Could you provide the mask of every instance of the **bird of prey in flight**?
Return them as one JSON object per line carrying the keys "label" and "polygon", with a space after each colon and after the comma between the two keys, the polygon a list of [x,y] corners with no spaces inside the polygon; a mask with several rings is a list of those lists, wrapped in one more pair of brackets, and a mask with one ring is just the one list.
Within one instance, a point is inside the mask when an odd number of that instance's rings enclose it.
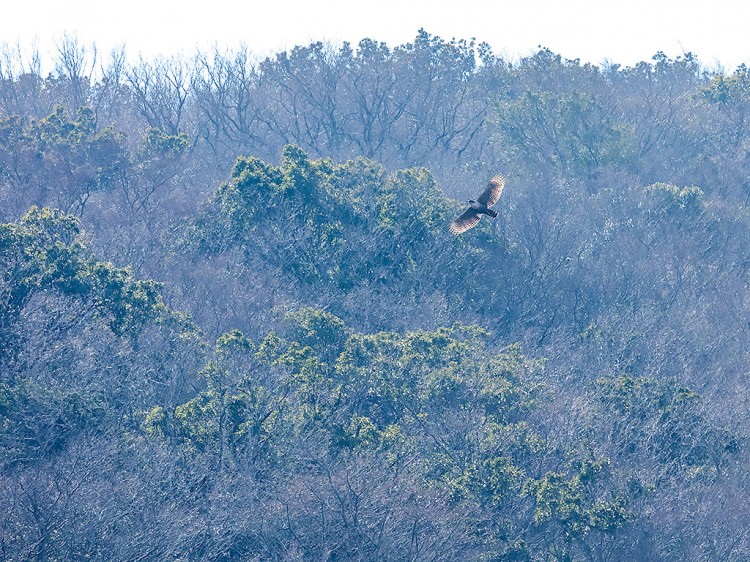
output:
{"label": "bird of prey in flight", "polygon": [[469,200],[470,207],[465,211],[450,224],[449,231],[455,235],[459,235],[476,226],[479,222],[482,214],[486,214],[493,218],[497,217],[497,211],[490,209],[499,199],[503,191],[505,183],[505,178],[501,175],[495,175],[484,190],[476,200]]}

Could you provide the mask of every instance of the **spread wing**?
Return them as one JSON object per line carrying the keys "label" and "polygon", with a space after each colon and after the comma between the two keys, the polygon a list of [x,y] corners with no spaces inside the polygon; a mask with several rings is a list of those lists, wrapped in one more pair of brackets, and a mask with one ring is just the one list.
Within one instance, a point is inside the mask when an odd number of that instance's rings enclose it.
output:
{"label": "spread wing", "polygon": [[491,207],[498,201],[503,191],[505,180],[504,176],[500,175],[495,175],[490,181],[488,185],[482,193],[477,199],[478,203]]}
{"label": "spread wing", "polygon": [[480,215],[476,210],[469,208],[451,223],[449,229],[454,235],[459,235],[467,231],[477,225],[480,220]]}

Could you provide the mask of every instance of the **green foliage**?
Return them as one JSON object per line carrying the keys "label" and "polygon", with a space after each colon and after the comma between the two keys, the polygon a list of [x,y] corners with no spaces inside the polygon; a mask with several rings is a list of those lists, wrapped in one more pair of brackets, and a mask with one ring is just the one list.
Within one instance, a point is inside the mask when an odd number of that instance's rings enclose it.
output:
{"label": "green foliage", "polygon": [[217,340],[216,345],[217,353],[223,354],[235,351],[253,352],[254,348],[253,342],[238,330],[233,330],[233,331],[223,335]]}
{"label": "green foliage", "polygon": [[625,456],[644,451],[669,466],[670,470],[684,474],[691,473],[697,468],[704,468],[713,473],[729,462],[736,450],[736,442],[730,433],[707,422],[701,406],[702,399],[698,393],[672,380],[656,380],[652,378],[621,376],[597,380],[597,395],[606,409],[611,411],[612,421],[621,441],[617,452]]}
{"label": "green foliage", "polygon": [[64,108],[58,105],[52,114],[34,124],[32,129],[34,136],[39,139],[42,150],[48,149],[56,145],[67,143],[74,145],[91,136],[94,132],[93,112],[88,108],[81,108],[78,112],[75,119],[71,121],[66,117]]}
{"label": "green foliage", "polygon": [[[63,451],[83,436],[109,432],[112,418],[126,420],[128,416],[123,401],[130,407],[138,401],[150,400],[155,394],[130,372],[130,365],[123,365],[119,356],[128,356],[128,363],[137,364],[137,358],[128,355],[148,328],[156,332],[163,330],[176,340],[193,328],[185,319],[171,313],[162,302],[160,285],[150,280],[136,280],[129,270],[99,261],[86,248],[78,219],[57,210],[33,207],[16,223],[0,224],[0,389],[0,440],[3,444],[2,466],[40,462]],[[170,345],[165,345],[161,353],[168,354]],[[142,351],[145,357],[150,352],[147,345]]]}
{"label": "green foliage", "polygon": [[5,383],[0,384],[0,454],[0,465],[4,470],[19,465],[29,465],[64,451],[67,444],[83,431],[96,432],[98,427],[105,419],[106,407],[101,397],[84,394],[73,389],[55,389],[27,380],[18,380],[11,384]]}
{"label": "green foliage", "polygon": [[715,76],[708,86],[704,87],[701,91],[702,95],[708,102],[724,106],[740,102],[747,102],[750,98],[750,73],[746,65],[743,64],[738,67],[732,75],[726,76],[722,74]]}
{"label": "green foliage", "polygon": [[[585,461],[577,474],[570,478],[566,474],[551,472],[546,474],[538,481],[527,481],[524,485],[524,493],[535,497],[534,522],[540,523],[553,518],[566,527],[566,532],[571,535],[585,533],[601,524],[600,530],[604,530],[625,524],[626,518],[624,510],[615,508],[623,503],[622,497],[610,503],[599,502],[586,508],[586,487],[595,482],[610,464],[605,460],[599,461]],[[602,515],[608,512],[612,515],[613,519],[608,519]]]}
{"label": "green foliage", "polygon": [[448,216],[443,196],[430,173],[425,169],[411,169],[400,171],[390,178],[379,195],[376,204],[378,222],[377,227],[407,236],[413,235],[423,229],[433,232],[444,228],[445,222]]}
{"label": "green foliage", "polygon": [[[288,146],[283,150],[281,167],[270,166],[255,158],[242,158],[237,161],[229,181],[218,188],[215,194],[215,206],[183,232],[184,245],[189,245],[188,239],[202,239],[198,252],[221,253],[233,249],[248,269],[277,271],[279,276],[288,276],[310,296],[309,302],[328,307],[335,315],[346,315],[356,304],[349,296],[355,291],[369,291],[375,299],[389,300],[383,306],[396,306],[400,298],[427,299],[436,293],[467,295],[477,307],[489,307],[497,294],[481,292],[482,280],[466,274],[492,262],[493,253],[502,250],[498,242],[488,247],[478,241],[457,240],[446,228],[454,212],[443,196],[431,175],[424,169],[401,170],[388,177],[382,168],[366,160],[353,160],[336,166],[327,160],[311,160],[299,148]],[[462,244],[469,246],[462,250],[452,250]],[[486,232],[486,223],[476,230]]]}
{"label": "green foliage", "polygon": [[236,237],[243,236],[245,232],[257,230],[260,220],[272,204],[271,199],[281,191],[281,176],[279,172],[256,158],[239,158],[233,168],[230,182],[219,187],[216,192],[216,199],[220,206],[222,213],[229,218],[233,226],[232,231]]}
{"label": "green foliage", "polygon": [[151,157],[158,156],[167,156],[178,157],[183,155],[189,147],[189,135],[183,132],[176,135],[170,135],[156,128],[149,128],[146,132],[143,139],[141,150],[147,155]]}
{"label": "green foliage", "polygon": [[[353,334],[337,318],[320,310],[306,309],[291,316],[299,322],[297,333],[313,347],[269,333],[257,346],[236,330],[218,338],[215,357],[201,370],[207,385],[195,398],[168,411],[163,405],[153,409],[144,417],[143,428],[148,435],[160,436],[203,452],[211,450],[223,462],[251,458],[254,463],[278,462],[291,443],[284,443],[281,436],[295,436],[303,440],[313,436],[329,443],[329,454],[336,455],[349,450],[374,449],[387,451],[394,463],[410,447],[418,447],[422,455],[481,455],[484,450],[479,442],[475,452],[462,451],[459,439],[446,450],[431,443],[432,427],[451,411],[459,415],[471,403],[472,414],[498,426],[494,435],[507,442],[508,434],[518,435],[519,445],[529,439],[528,431],[520,426],[506,425],[508,420],[524,418],[534,407],[535,385],[526,381],[527,363],[517,350],[491,358],[486,346],[487,333],[477,328],[460,326],[399,336],[393,333]],[[331,334],[345,338],[333,365],[324,360]],[[461,468],[454,464],[451,470],[468,489],[478,485],[475,476],[461,476]],[[497,472],[495,479],[503,479],[496,461],[481,461],[482,471]],[[521,479],[521,469],[507,465],[514,479]],[[453,378],[453,391],[442,383],[447,376]],[[524,446],[507,450],[510,455],[521,451]],[[460,392],[452,401],[446,394]]]}
{"label": "green foliage", "polygon": [[33,208],[16,224],[0,224],[0,261],[5,265],[0,292],[0,316],[6,329],[11,329],[10,325],[33,296],[49,290],[56,290],[63,296],[77,299],[83,304],[90,304],[93,310],[107,318],[109,327],[117,334],[133,332],[140,326],[161,316],[165,310],[161,300],[159,284],[149,280],[134,280],[129,270],[115,267],[111,264],[97,261],[87,253],[80,237],[78,222],[74,217],[54,210]]}
{"label": "green foliage", "polygon": [[[367,38],[356,46],[315,43],[258,61],[245,50],[131,65],[115,59],[92,80],[74,49],[62,48],[56,70],[44,79],[32,68],[8,69],[9,52],[0,55],[0,305],[0,552],[9,559],[414,560],[746,560],[750,552],[743,517],[745,509],[748,233],[748,68],[722,75],[704,71],[692,55],[671,59],[662,53],[633,67],[581,64],[546,49],[512,62],[471,41],[441,39],[421,29],[414,41],[394,48]],[[509,177],[497,217],[456,238],[446,228],[493,173]],[[213,345],[191,323],[192,313]]]}
{"label": "green foliage", "polygon": [[[607,99],[599,94],[594,85],[600,80],[599,69],[588,65],[580,66],[577,61],[566,61],[545,48],[532,56],[524,59],[516,70],[519,78],[515,87],[497,96],[495,116],[498,135],[522,164],[532,169],[540,166],[550,166],[572,177],[587,177],[606,166],[625,163],[633,156],[634,147],[629,144],[632,139],[626,126],[617,122]],[[550,74],[556,75],[554,82],[547,79]]]}
{"label": "green foliage", "polygon": [[116,133],[112,128],[95,129],[93,111],[82,107],[72,119],[59,105],[51,115],[39,120],[29,120],[15,116],[3,118],[0,122],[0,187],[6,187],[11,190],[14,199],[23,200],[27,203],[47,204],[52,203],[65,210],[82,212],[92,193],[113,190],[127,165],[127,158],[124,135]]}
{"label": "green foliage", "polygon": [[512,498],[518,496],[521,491],[521,486],[525,473],[522,469],[514,465],[509,457],[496,457],[483,460],[479,466],[471,468],[456,481],[460,489],[465,489],[467,493],[472,494],[478,498],[481,503],[491,509],[501,509],[507,505]]}
{"label": "green foliage", "polygon": [[297,341],[303,346],[309,346],[323,359],[328,362],[334,359],[343,349],[344,344],[348,337],[349,331],[343,321],[338,317],[322,310],[310,307],[306,307],[289,313],[285,316],[292,324],[290,336],[293,341]]}
{"label": "green foliage", "polygon": [[517,151],[530,151],[537,159],[578,175],[590,174],[593,170],[605,165],[618,162],[627,158],[627,147],[622,145],[623,134],[609,119],[599,101],[582,92],[557,93],[525,91],[516,98],[501,102],[498,107],[498,126],[503,138]]}
{"label": "green foliage", "polygon": [[[324,445],[315,462],[323,465],[353,455],[381,454],[391,472],[409,471],[414,477],[446,495],[446,505],[458,513],[473,504],[498,521],[476,524],[486,530],[482,539],[496,551],[526,559],[531,544],[539,544],[533,533],[545,534],[549,528],[560,529],[560,538],[541,541],[550,552],[585,544],[592,533],[611,533],[633,522],[629,496],[620,490],[608,460],[571,462],[569,471],[549,470],[534,478],[535,466],[549,455],[556,455],[528,424],[539,406],[540,386],[534,382],[534,365],[513,348],[497,354],[488,348],[489,334],[482,329],[458,325],[430,332],[362,334],[350,331],[338,318],[322,311],[308,308],[289,315],[294,333],[311,346],[270,333],[257,345],[236,330],[218,338],[215,355],[201,372],[208,385],[193,398],[173,407],[157,406],[144,415],[142,429],[149,438],[164,441],[181,450],[211,457],[219,472],[247,465],[257,474],[288,470],[306,457],[311,441]],[[333,333],[333,342],[346,338],[333,367],[321,358]],[[526,524],[518,519],[519,510],[530,512]]]}
{"label": "green foliage", "polygon": [[675,386],[674,382],[660,382],[650,378],[641,377],[637,378],[621,376],[613,379],[599,379],[597,383],[601,398],[607,405],[615,408],[619,414],[643,418],[649,413],[651,415],[667,411],[686,403],[698,400],[701,396],[687,388]]}
{"label": "green foliage", "polygon": [[705,207],[703,190],[696,186],[681,188],[672,184],[656,183],[646,187],[645,192],[647,199],[648,211],[656,218],[679,218],[685,216],[699,216]]}

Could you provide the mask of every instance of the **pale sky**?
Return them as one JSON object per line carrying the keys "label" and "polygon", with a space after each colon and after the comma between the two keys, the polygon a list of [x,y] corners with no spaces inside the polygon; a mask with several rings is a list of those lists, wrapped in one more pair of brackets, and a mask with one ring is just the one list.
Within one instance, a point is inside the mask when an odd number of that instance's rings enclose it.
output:
{"label": "pale sky", "polygon": [[627,66],[649,59],[659,50],[673,58],[686,52],[695,53],[705,66],[722,65],[728,72],[741,63],[750,63],[750,3],[746,0],[598,0],[453,0],[370,0],[364,3],[353,0],[217,0],[205,1],[183,0],[0,0],[0,42],[27,47],[35,41],[43,55],[52,51],[64,33],[75,34],[84,46],[95,42],[101,55],[124,42],[129,58],[192,54],[199,48],[233,48],[243,44],[260,56],[315,40],[356,43],[365,36],[394,46],[413,40],[420,27],[444,38],[472,38],[489,43],[495,52],[512,59],[534,53],[540,44],[565,57],[600,64],[607,61]]}

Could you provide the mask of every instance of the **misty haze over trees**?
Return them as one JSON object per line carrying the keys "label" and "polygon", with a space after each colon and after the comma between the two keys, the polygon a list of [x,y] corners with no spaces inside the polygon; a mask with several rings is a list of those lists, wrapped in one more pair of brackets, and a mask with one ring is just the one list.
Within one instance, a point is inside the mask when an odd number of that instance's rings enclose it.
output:
{"label": "misty haze over trees", "polygon": [[[421,30],[413,42],[395,47],[367,39],[355,46],[314,43],[260,60],[244,50],[129,63],[121,51],[102,58],[70,37],[60,42],[52,72],[43,76],[39,54],[5,47],[0,62],[0,559],[11,560],[490,560],[507,561],[750,560],[748,357],[750,342],[750,71],[744,66],[725,73],[707,71],[689,54],[672,60],[661,53],[633,67],[593,66],[543,50],[516,61],[504,60],[483,43],[444,40]],[[497,217],[456,238],[447,226],[496,172],[508,179]]]}

